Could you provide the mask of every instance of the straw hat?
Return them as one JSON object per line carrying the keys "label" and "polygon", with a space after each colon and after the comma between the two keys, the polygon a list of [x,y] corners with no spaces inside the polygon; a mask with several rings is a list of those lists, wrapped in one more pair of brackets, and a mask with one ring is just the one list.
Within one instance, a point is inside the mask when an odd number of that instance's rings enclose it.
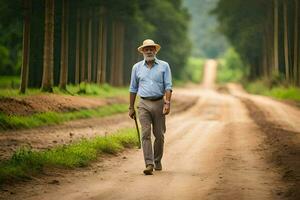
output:
{"label": "straw hat", "polygon": [[143,41],[143,45],[139,46],[137,50],[141,53],[143,53],[142,51],[144,47],[151,46],[155,46],[156,48],[156,52],[157,52],[159,51],[161,47],[160,45],[155,43],[154,41],[150,39],[147,39]]}

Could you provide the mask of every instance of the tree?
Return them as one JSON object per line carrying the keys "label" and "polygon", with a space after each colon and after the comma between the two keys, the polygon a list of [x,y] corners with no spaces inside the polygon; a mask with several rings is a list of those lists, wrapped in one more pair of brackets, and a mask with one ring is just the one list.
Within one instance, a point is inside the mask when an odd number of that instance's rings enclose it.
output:
{"label": "tree", "polygon": [[45,0],[45,28],[44,49],[44,56],[43,69],[42,90],[48,92],[53,92],[53,64],[54,38],[54,0]]}
{"label": "tree", "polygon": [[274,0],[274,50],[273,48],[274,52],[274,72],[277,76],[279,73],[279,62],[278,58],[279,60],[278,53],[278,34],[279,36],[278,27],[278,0]]}
{"label": "tree", "polygon": [[[40,87],[46,91],[51,91],[54,84],[64,89],[69,82],[78,84],[83,81],[102,83],[110,82],[116,85],[121,85],[129,82],[129,74],[131,67],[138,59],[140,55],[136,49],[145,38],[152,38],[163,46],[164,51],[159,54],[160,58],[168,61],[171,65],[173,74],[178,77],[189,53],[190,45],[187,35],[187,21],[189,18],[187,10],[182,7],[181,0],[164,0],[153,3],[137,0],[130,0],[126,1],[120,0],[110,1],[88,0],[84,1],[76,0],[72,1],[64,0],[49,0],[45,1],[31,0],[33,6],[30,26],[31,30],[30,39],[29,80],[29,87]],[[9,51],[0,45],[0,56],[9,57]],[[22,0],[12,0],[12,5],[16,6],[16,1]],[[2,58],[0,65],[6,60]],[[3,24],[1,21],[0,26],[2,29]],[[0,13],[0,18],[5,14]],[[158,16],[153,15],[154,11]]]}
{"label": "tree", "polygon": [[[220,0],[214,12],[217,16],[220,23],[220,29],[226,36],[230,42],[235,48],[240,55],[245,65],[250,67],[248,79],[255,79],[265,77],[273,82],[278,82],[278,77],[285,77],[285,83],[293,83],[300,78],[298,71],[299,67],[298,61],[299,35],[298,15],[299,11],[298,1],[278,0],[259,1],[261,0],[248,1],[236,0],[232,1]],[[275,77],[271,76],[275,74]]]}
{"label": "tree", "polygon": [[92,78],[92,11],[91,8],[88,12],[87,21],[88,22],[87,27],[87,82],[90,83]]}
{"label": "tree", "polygon": [[80,81],[80,49],[81,27],[81,9],[79,8],[77,8],[76,19],[76,47],[75,64],[75,84],[78,84]]}
{"label": "tree", "polygon": [[65,90],[66,88],[68,77],[68,0],[62,0],[62,12],[61,33],[62,37],[61,42],[61,53],[60,72],[60,82],[59,84],[60,88]]}
{"label": "tree", "polygon": [[24,17],[23,36],[23,56],[22,63],[21,80],[20,91],[21,93],[25,93],[26,90],[28,85],[28,78],[29,64],[30,44],[30,22],[31,4],[32,3],[31,0],[24,0],[23,3],[24,3],[24,7],[25,13]]}
{"label": "tree", "polygon": [[192,50],[191,52],[193,56],[202,57],[215,58],[221,55],[225,52],[228,47],[228,43],[223,35],[217,30],[218,24],[216,17],[217,16],[211,15],[210,11],[215,8],[219,0],[184,0],[183,3],[188,10],[190,14],[192,19],[190,25],[189,31],[189,35],[192,41]]}
{"label": "tree", "polygon": [[285,76],[287,81],[290,81],[290,72],[289,53],[289,49],[288,26],[288,8],[287,1],[285,0],[283,2],[283,10],[284,28],[284,51],[285,69]]}
{"label": "tree", "polygon": [[300,85],[300,77],[299,72],[300,74],[299,67],[299,62],[298,64],[299,58],[299,39],[298,41],[299,35],[299,4],[298,0],[296,0],[294,1],[295,5],[294,12],[295,10],[294,19],[294,53],[293,51],[294,55],[293,66],[295,70],[293,74],[294,75],[293,80],[294,78],[294,83]]}

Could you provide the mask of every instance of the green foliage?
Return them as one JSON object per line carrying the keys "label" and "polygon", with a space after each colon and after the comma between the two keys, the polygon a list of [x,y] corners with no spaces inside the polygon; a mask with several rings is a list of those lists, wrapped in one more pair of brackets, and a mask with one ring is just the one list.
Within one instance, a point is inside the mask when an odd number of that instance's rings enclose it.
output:
{"label": "green foliage", "polygon": [[[97,85],[99,84],[92,84],[84,83],[84,82],[79,85],[73,85],[71,84],[67,85],[66,90],[62,90],[58,87],[54,87],[53,90],[55,94],[61,94],[87,96],[95,96],[100,98],[104,98],[117,97],[128,95],[128,87],[114,87],[107,84]],[[20,94],[18,89],[15,88],[19,88],[20,80],[18,77],[8,76],[0,76],[0,97],[21,97],[39,94],[40,94],[44,93],[39,89],[33,89],[31,88],[26,91],[26,94]]]}
{"label": "green foliage", "polygon": [[219,0],[184,0],[183,3],[188,9],[191,15],[191,19],[190,28],[189,34],[192,41],[193,46],[192,51],[192,56],[198,57],[215,58],[223,54],[228,47],[228,45],[223,35],[220,34],[217,29],[217,21],[215,16],[210,14],[210,11],[215,8]]}
{"label": "green foliage", "polygon": [[153,36],[146,33],[144,39],[151,37],[158,43],[162,46],[161,50],[158,54],[158,58],[167,61],[170,65],[173,75],[175,79],[179,79],[181,73],[186,63],[188,56],[190,52],[191,46],[190,42],[188,38],[188,26],[189,16],[187,10],[183,8],[181,0],[174,1],[168,0],[156,0],[152,1],[140,1],[140,8],[143,12],[145,20],[149,22],[154,28]]}
{"label": "green foliage", "polygon": [[262,95],[264,95],[274,97],[278,99],[284,99],[289,100],[300,101],[300,88],[291,86],[285,87],[281,85],[279,85],[272,87],[268,87],[268,83],[265,82],[267,81],[261,80],[257,80],[257,81],[249,83],[245,83],[244,86],[247,91],[251,93]]}
{"label": "green foliage", "polygon": [[[152,1],[132,0],[125,1],[121,0],[106,1],[102,0],[87,0],[85,1],[75,0],[70,4],[69,41],[75,41],[76,37],[76,27],[77,15],[75,11],[77,7],[83,8],[83,12],[87,12],[89,8],[95,8],[103,5],[104,10],[105,20],[109,24],[107,49],[107,65],[110,66],[111,38],[111,27],[112,21],[116,20],[124,23],[126,27],[124,45],[125,49],[124,60],[124,66],[132,65],[137,59],[137,52],[133,51],[145,38],[152,38],[162,46],[162,50],[159,54],[158,57],[169,62],[175,79],[180,76],[183,66],[185,66],[190,50],[191,45],[187,35],[189,16],[187,10],[182,5],[182,0],[156,0]],[[21,0],[14,0],[8,1],[6,0],[0,4],[0,75],[7,74],[16,75],[20,73],[22,43],[23,5]],[[41,86],[43,66],[43,62],[45,6],[44,1],[36,0],[32,0],[32,10],[30,18],[31,31],[30,38],[30,46],[29,73],[28,86],[38,88]],[[54,49],[54,85],[58,85],[59,75],[60,60],[61,26],[61,1],[55,0]],[[74,42],[69,42],[69,81],[74,82],[74,76],[75,50]],[[79,91],[85,94],[90,92],[85,87]],[[124,70],[124,77],[127,77],[127,70]],[[108,66],[107,74],[111,72]],[[1,72],[4,67],[6,72]]]}
{"label": "green foliage", "polygon": [[[9,89],[10,88],[14,89],[18,89],[20,85],[20,77],[14,76],[0,76],[0,88],[5,88]],[[0,95],[1,97],[1,93]]]}
{"label": "green foliage", "polygon": [[17,75],[20,71],[21,52],[22,48],[22,0],[5,0],[0,2],[0,75]]}
{"label": "green foliage", "polygon": [[246,70],[239,56],[233,48],[231,48],[226,51],[226,52],[223,56],[223,57],[219,59],[219,63],[217,73],[217,81],[220,83],[233,82],[237,82],[241,81],[244,76],[244,75],[246,72]]}
{"label": "green foliage", "polygon": [[[78,85],[67,85],[67,91],[72,94],[75,95],[75,94],[79,95],[90,96],[109,97],[121,96],[128,95],[128,87],[113,87],[107,84],[97,85],[99,84],[90,84],[83,82]],[[53,91],[58,93],[60,92],[59,88],[55,87]]]}
{"label": "green foliage", "polygon": [[[264,76],[261,69],[264,57],[267,53],[262,51],[264,50],[273,52],[271,45],[273,42],[272,36],[273,32],[272,28],[274,21],[272,17],[273,7],[273,1],[260,1],[256,0],[252,1],[234,0],[235,1],[220,0],[212,13],[216,15],[219,22],[219,29],[225,36],[238,53],[245,67],[249,69],[247,74],[247,78],[252,79],[258,78]],[[283,27],[279,26],[280,35],[282,33]],[[284,51],[278,51],[280,55]],[[283,44],[282,40],[277,40]],[[268,45],[268,49],[266,49],[266,45]],[[272,66],[268,66],[266,67],[272,68]],[[284,16],[281,13],[280,16]],[[283,47],[279,47],[280,50]],[[274,58],[268,58],[269,60]]]}
{"label": "green foliage", "polygon": [[126,112],[128,104],[113,104],[93,109],[89,109],[71,112],[62,113],[52,112],[48,112],[35,114],[28,116],[19,116],[11,115],[13,116],[8,116],[0,112],[0,129],[6,130],[8,129],[12,129],[31,128],[40,126],[44,125],[48,125],[59,124],[68,121],[76,119],[88,118],[95,117],[100,117],[109,116],[118,113]]}
{"label": "green foliage", "polygon": [[45,151],[36,151],[26,148],[22,148],[15,152],[11,159],[0,163],[0,185],[8,181],[22,179],[27,177],[28,178],[32,175],[41,172],[44,168],[55,167],[59,167],[70,168],[87,166],[90,162],[95,160],[100,154],[105,153],[114,154],[126,148],[131,148],[138,145],[138,140],[136,134],[135,129],[122,129],[112,134],[105,136],[99,136],[92,139],[84,139],[73,144],[61,146]]}
{"label": "green foliage", "polygon": [[181,76],[181,80],[186,81],[188,81],[196,83],[200,83],[202,80],[203,72],[203,68],[205,60],[201,58],[190,57],[186,65],[183,70],[183,72]]}

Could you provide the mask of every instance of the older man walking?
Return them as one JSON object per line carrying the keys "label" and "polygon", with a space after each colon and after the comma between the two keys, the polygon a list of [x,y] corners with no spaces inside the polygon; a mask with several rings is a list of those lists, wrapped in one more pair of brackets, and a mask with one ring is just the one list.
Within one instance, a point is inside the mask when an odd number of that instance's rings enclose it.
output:
{"label": "older man walking", "polygon": [[[129,116],[133,119],[136,115],[134,105],[137,93],[140,97],[140,101],[138,106],[139,118],[142,130],[142,145],[146,169],[143,171],[145,175],[152,175],[153,169],[158,170],[162,170],[161,160],[163,155],[164,143],[164,134],[166,130],[165,121],[165,115],[169,114],[170,110],[170,105],[172,90],[172,82],[171,71],[168,63],[164,61],[157,59],[156,56],[161,47],[152,40],[148,39],[143,41],[143,44],[137,50],[144,55],[144,60],[141,61],[135,64],[132,69],[130,87],[130,97]],[[152,149],[151,136],[151,128],[152,126],[152,131],[155,138],[154,145],[154,153]]]}

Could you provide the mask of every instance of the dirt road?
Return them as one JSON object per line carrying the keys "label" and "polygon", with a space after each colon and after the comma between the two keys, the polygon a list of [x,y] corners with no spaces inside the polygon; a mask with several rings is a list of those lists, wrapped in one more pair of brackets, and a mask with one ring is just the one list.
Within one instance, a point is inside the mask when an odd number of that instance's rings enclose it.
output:
{"label": "dirt road", "polygon": [[244,199],[258,200],[279,199],[300,199],[299,189],[300,185],[300,110],[269,98],[251,95],[246,93],[236,85],[228,85],[229,93],[222,93],[199,86],[175,90],[174,95],[178,96],[183,95],[187,98],[198,98],[197,102],[185,111],[168,117],[165,150],[163,161],[163,171],[155,172],[153,176],[144,176],[142,172],[144,165],[141,150],[129,150],[116,157],[106,157],[94,163],[88,168],[71,171],[58,170],[23,184],[12,187],[8,187],[1,194],[4,199],[56,200],[113,199],[150,199],[181,199],[223,199],[227,200]]}

